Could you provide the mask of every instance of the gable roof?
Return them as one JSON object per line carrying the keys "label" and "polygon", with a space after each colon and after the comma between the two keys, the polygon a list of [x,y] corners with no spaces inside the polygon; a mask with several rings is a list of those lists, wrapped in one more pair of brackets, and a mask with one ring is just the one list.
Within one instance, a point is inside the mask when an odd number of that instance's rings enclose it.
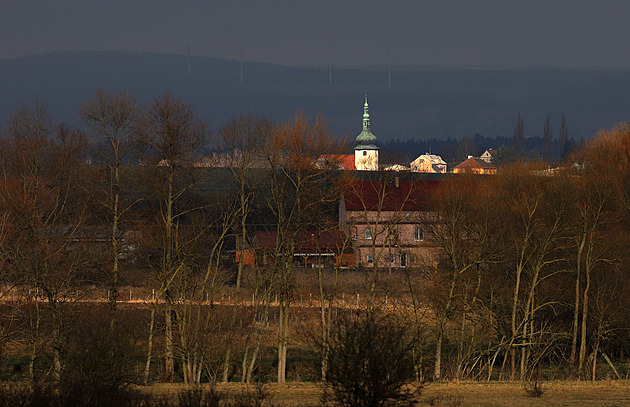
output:
{"label": "gable roof", "polygon": [[472,157],[455,166],[454,169],[477,168],[482,169],[496,169],[496,166],[493,165],[480,158]]}
{"label": "gable roof", "polygon": [[428,154],[425,154],[421,155],[414,160],[411,164],[419,164],[423,161],[427,161],[433,164],[446,164],[440,156],[426,153]]}
{"label": "gable roof", "polygon": [[397,180],[394,178],[390,180],[363,181],[357,180],[351,181],[344,193],[343,197],[345,205],[347,211],[422,211],[431,209],[432,196],[440,182],[436,180]]}

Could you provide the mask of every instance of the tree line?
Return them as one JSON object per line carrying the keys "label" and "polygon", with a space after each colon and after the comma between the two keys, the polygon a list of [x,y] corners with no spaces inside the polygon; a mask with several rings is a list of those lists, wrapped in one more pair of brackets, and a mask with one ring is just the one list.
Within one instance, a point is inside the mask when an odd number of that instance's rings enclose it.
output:
{"label": "tree line", "polygon": [[582,150],[574,155],[567,168],[551,171],[542,167],[519,165],[506,168],[490,178],[461,177],[445,182],[437,196],[438,222],[427,225],[442,253],[438,267],[427,267],[430,283],[426,287],[430,307],[435,312],[438,345],[435,354],[434,378],[444,375],[440,363],[445,356],[440,346],[443,335],[451,342],[448,378],[491,378],[495,369],[499,369],[499,378],[530,381],[543,366],[557,365],[567,377],[596,378],[596,366],[601,357],[615,370],[610,358],[625,358],[628,342],[627,299],[628,283],[627,268],[628,226],[624,170],[622,147],[629,135],[627,125],[610,132],[602,132]]}
{"label": "tree line", "polygon": [[[563,377],[595,378],[602,359],[620,378],[624,371],[615,362],[624,359],[628,349],[628,294],[627,267],[629,187],[627,179],[630,129],[625,125],[601,134],[570,156],[567,165],[554,170],[527,164],[507,165],[493,177],[456,176],[442,180],[432,199],[430,222],[425,215],[416,219],[439,254],[439,259],[392,272],[375,266],[367,273],[347,270],[338,264],[301,273],[294,264],[300,235],[339,230],[337,211],[340,195],[354,187],[357,175],[335,170],[333,162],[318,166],[316,157],[340,153],[345,147],[333,141],[320,120],[296,116],[278,125],[250,115],[238,116],[213,134],[188,104],[165,93],[142,107],[132,95],[99,90],[79,109],[85,130],[53,122],[41,103],[19,107],[10,118],[1,141],[0,244],[3,289],[1,345],[16,360],[14,373],[34,380],[43,376],[59,381],[76,375],[123,383],[231,381],[253,382],[262,378],[283,383],[291,376],[324,379],[339,366],[330,366],[333,343],[339,342],[339,323],[356,311],[343,305],[340,295],[351,283],[362,296],[362,315],[393,314],[404,323],[414,379],[529,379],[549,368]],[[264,230],[275,238],[265,265],[245,266],[245,256],[255,230]],[[151,292],[138,309],[121,301],[120,289],[134,273]],[[298,306],[297,295],[307,292],[319,299],[313,308]],[[97,290],[108,292],[106,306],[88,301]],[[202,154],[212,135],[218,154]],[[303,340],[322,344],[315,358]],[[371,174],[384,184],[391,184],[393,174]],[[407,300],[393,306],[388,299],[394,294]],[[84,328],[95,334],[93,343],[86,342]],[[347,235],[340,250],[353,246],[351,237]],[[227,173],[214,171],[215,166],[227,167]],[[90,145],[87,134],[99,143]]]}
{"label": "tree line", "polygon": [[[339,195],[339,182],[332,179],[332,165],[315,165],[316,157],[341,151],[319,119],[310,120],[300,115],[277,125],[265,119],[246,115],[235,118],[213,135],[220,152],[209,157],[203,154],[210,137],[209,128],[186,103],[165,93],[143,107],[131,95],[100,90],[82,105],[80,112],[86,131],[54,123],[41,103],[19,107],[11,117],[2,140],[2,245],[4,296],[7,301],[5,344],[16,338],[26,360],[28,378],[34,379],[51,360],[50,376],[59,381],[69,369],[69,319],[79,300],[74,288],[90,286],[107,290],[110,335],[116,336],[125,317],[119,309],[121,284],[130,268],[142,273],[142,284],[152,288],[146,327],[144,366],[140,381],[148,384],[157,369],[161,380],[174,381],[175,369],[185,383],[197,383],[210,377],[227,380],[235,363],[234,343],[237,337],[243,365],[242,380],[250,382],[267,334],[258,321],[267,320],[272,296],[277,302],[277,382],[285,382],[290,316],[295,278],[293,271],[294,237],[301,233],[318,227]],[[274,262],[270,267],[255,270],[247,288],[249,318],[241,306],[218,310],[217,293],[229,283],[238,299],[243,287],[243,250],[237,256],[238,267],[226,268],[225,252],[250,246],[253,219],[265,230],[276,232]],[[224,346],[220,371],[210,371],[213,334],[219,332]],[[229,168],[227,176],[209,170],[217,165]],[[244,317],[252,320],[235,336],[237,322],[242,327]],[[87,133],[99,142],[95,147],[87,143]]]}
{"label": "tree line", "polygon": [[561,115],[557,136],[555,138],[552,123],[551,116],[547,114],[544,121],[543,132],[540,136],[533,136],[525,137],[525,123],[519,111],[512,137],[504,136],[489,137],[477,133],[472,136],[465,136],[460,139],[448,138],[443,140],[433,139],[422,140],[416,139],[400,140],[394,138],[381,144],[387,153],[384,159],[399,160],[410,162],[422,154],[431,153],[439,155],[448,163],[457,164],[467,159],[469,155],[479,157],[487,150],[496,150],[494,164],[498,166],[524,160],[551,163],[561,162],[567,158],[572,150],[579,147],[585,140],[576,141],[569,136],[569,131],[565,114]]}

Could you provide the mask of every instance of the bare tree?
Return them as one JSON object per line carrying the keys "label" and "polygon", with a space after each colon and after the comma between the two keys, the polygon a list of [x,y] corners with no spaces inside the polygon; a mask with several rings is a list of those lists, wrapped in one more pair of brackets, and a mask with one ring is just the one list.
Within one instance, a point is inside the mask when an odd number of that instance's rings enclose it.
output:
{"label": "bare tree", "polygon": [[100,159],[100,164],[106,168],[106,183],[100,203],[106,209],[109,228],[110,252],[109,256],[111,267],[109,275],[110,295],[110,304],[112,311],[116,310],[120,276],[119,263],[122,247],[121,236],[120,232],[125,215],[132,207],[134,203],[126,204],[123,194],[124,190],[123,180],[136,152],[134,140],[134,132],[138,117],[138,109],[135,97],[123,92],[115,93],[109,93],[102,89],[97,89],[93,98],[85,102],[80,109],[81,118],[89,127],[102,145],[98,152]]}
{"label": "bare tree", "polygon": [[[468,275],[480,277],[479,270],[482,263],[496,261],[495,244],[492,234],[494,227],[493,216],[478,190],[479,186],[477,180],[471,176],[466,176],[444,182],[434,197],[437,220],[430,222],[423,222],[425,228],[439,249],[444,259],[431,274],[433,275],[432,282],[438,287],[444,287],[436,293],[437,297],[432,303],[437,319],[437,340],[435,358],[434,378],[439,381],[442,377],[442,348],[445,337],[446,322],[453,317],[453,309],[464,299],[462,308],[468,307],[467,296],[460,294],[464,280]],[[463,356],[463,335],[466,319],[466,313],[463,309],[462,316],[460,342],[460,360]],[[480,282],[479,278],[472,278],[476,283],[478,293]]]}
{"label": "bare tree", "polygon": [[263,154],[267,139],[272,131],[272,124],[267,119],[247,115],[243,115],[233,119],[219,131],[222,141],[222,146],[228,155],[228,166],[237,182],[239,206],[239,228],[237,232],[239,253],[236,287],[240,288],[244,263],[243,255],[247,237],[247,220],[252,208],[255,190],[258,183],[254,177],[252,169],[263,164]]}
{"label": "bare tree", "polygon": [[[335,304],[335,300],[339,287],[339,277],[343,268],[348,267],[348,264],[344,264],[346,252],[352,249],[352,245],[351,236],[338,230],[338,225],[334,224],[323,230],[324,235],[333,236],[339,236],[339,238],[334,240],[336,245],[335,252],[336,261],[328,274],[333,274],[326,279],[324,265],[321,260],[322,258],[321,253],[320,240],[322,233],[319,233],[316,238],[316,245],[318,253],[317,277],[320,305],[321,333],[321,340],[323,344],[328,344],[331,336],[331,331],[333,323],[333,311]],[[323,382],[326,382],[327,376],[330,349],[325,345],[321,348],[321,377]],[[322,226],[330,223],[322,219]]]}
{"label": "bare tree", "polygon": [[517,378],[517,342],[520,342],[520,372],[518,377],[524,380],[529,358],[529,346],[533,332],[533,321],[535,313],[545,307],[550,306],[552,302],[536,303],[535,293],[543,280],[548,279],[557,271],[551,266],[563,259],[559,252],[562,247],[565,224],[564,219],[566,203],[561,205],[553,199],[550,192],[554,190],[561,191],[554,185],[557,180],[542,178],[536,174],[533,168],[525,166],[517,166],[497,176],[493,189],[501,212],[497,212],[501,218],[498,241],[502,243],[504,261],[514,267],[512,284],[514,284],[511,305],[511,339],[507,350],[510,354],[512,378]]}
{"label": "bare tree", "polygon": [[[221,265],[221,256],[224,246],[230,235],[238,212],[235,201],[230,197],[212,196],[206,198],[214,202],[202,211],[197,211],[193,216],[187,229],[187,236],[182,241],[190,240],[192,243],[186,245],[189,258],[186,268],[176,286],[180,294],[177,299],[175,309],[179,333],[184,379],[185,383],[200,383],[202,370],[210,364],[210,347],[208,342],[212,341],[210,335],[216,332],[216,325],[227,325],[226,363],[229,363],[229,354],[231,350],[236,318],[234,313],[231,324],[220,324],[221,319],[215,308],[215,303],[218,289],[226,280]],[[206,266],[203,272],[200,265],[205,261]],[[200,274],[194,271],[200,269]],[[180,227],[180,234],[184,232]],[[238,307],[234,306],[235,313]]]}
{"label": "bare tree", "polygon": [[[165,376],[168,381],[172,380],[174,371],[173,303],[174,297],[171,285],[188,267],[187,249],[186,244],[195,240],[182,241],[179,230],[187,215],[199,208],[199,204],[192,203],[192,207],[183,204],[185,195],[200,179],[200,171],[193,166],[199,159],[200,149],[205,145],[208,136],[207,125],[200,120],[192,110],[190,106],[166,93],[154,99],[142,118],[140,130],[146,154],[144,164],[148,174],[147,179],[156,198],[158,207],[157,218],[160,257],[156,265],[156,278],[158,287],[155,301],[163,297],[165,304]],[[150,363],[151,344],[148,351],[147,370]],[[153,313],[150,327],[154,326]],[[149,337],[153,337],[152,330]]]}
{"label": "bare tree", "polygon": [[328,155],[336,153],[336,144],[332,142],[320,118],[311,123],[301,115],[297,115],[294,119],[277,126],[267,145],[267,160],[269,168],[270,189],[267,200],[268,206],[273,213],[276,220],[274,259],[275,285],[279,303],[278,338],[278,382],[283,384],[286,380],[287,351],[289,336],[289,315],[294,283],[294,267],[295,239],[308,229],[316,226],[313,221],[326,203],[336,202],[339,196],[326,187],[331,172],[329,167],[320,167],[316,165],[317,158],[324,154]]}
{"label": "bare tree", "polygon": [[[16,186],[13,190],[3,189],[5,210],[20,227],[19,233],[14,235],[9,254],[14,275],[30,294],[25,299],[35,307],[29,319],[29,377],[34,378],[35,362],[45,343],[49,343],[53,354],[53,371],[56,379],[60,379],[62,366],[63,326],[63,304],[76,296],[68,297],[68,291],[82,280],[82,271],[86,270],[87,262],[79,242],[86,232],[90,201],[84,171],[83,154],[86,143],[83,135],[64,124],[53,126],[43,104],[36,103],[32,106],[20,106],[11,117],[8,128],[9,139],[4,141],[0,152],[2,163],[3,187]],[[43,319],[51,320],[51,330],[48,341],[44,330]],[[40,305],[41,301],[46,305],[44,310]]]}
{"label": "bare tree", "polygon": [[464,136],[459,143],[455,155],[456,162],[460,162],[466,160],[470,156],[474,156],[477,154],[476,147],[473,140],[470,136]]}
{"label": "bare tree", "polygon": [[[622,230],[618,230],[622,216],[622,210],[624,199],[624,180],[617,177],[626,160],[628,131],[622,126],[610,132],[601,131],[597,138],[589,143],[573,157],[581,166],[577,177],[571,177],[575,189],[573,233],[575,241],[575,260],[576,280],[571,360],[574,363],[578,337],[578,325],[580,330],[579,337],[578,369],[580,373],[585,374],[587,350],[587,336],[589,316],[589,304],[591,285],[596,272],[608,264],[618,262],[622,257],[623,250],[615,244],[619,239],[609,240],[610,232],[617,229],[616,236],[623,236]],[[578,313],[581,306],[581,322],[578,324]],[[584,285],[580,287],[582,280]]]}

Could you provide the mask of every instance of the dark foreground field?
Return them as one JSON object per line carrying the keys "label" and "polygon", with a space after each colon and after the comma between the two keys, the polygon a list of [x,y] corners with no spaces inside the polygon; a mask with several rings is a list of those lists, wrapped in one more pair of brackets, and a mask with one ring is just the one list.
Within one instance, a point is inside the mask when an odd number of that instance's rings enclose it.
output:
{"label": "dark foreground field", "polygon": [[[542,383],[543,395],[537,399],[528,395],[521,382],[490,382],[431,383],[424,386],[417,406],[442,406],[446,407],[467,406],[570,406],[630,406],[630,381],[620,381],[587,382],[575,381],[551,381]],[[264,385],[264,391],[267,395],[267,399],[271,404],[281,406],[320,406],[320,397],[323,390],[322,385],[311,383],[290,383],[285,385],[270,384]],[[185,389],[186,385],[158,384],[148,387],[143,387],[142,391],[163,395],[176,394]],[[235,383],[217,385],[218,391],[227,396],[237,396],[246,392],[255,391],[254,388]]]}

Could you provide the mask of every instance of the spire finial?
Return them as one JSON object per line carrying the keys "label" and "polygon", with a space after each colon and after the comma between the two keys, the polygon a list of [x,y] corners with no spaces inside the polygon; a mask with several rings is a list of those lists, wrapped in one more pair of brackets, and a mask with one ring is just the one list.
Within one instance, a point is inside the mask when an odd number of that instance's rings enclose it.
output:
{"label": "spire finial", "polygon": [[363,118],[363,130],[369,130],[370,124],[368,108],[368,104],[367,93],[365,95],[364,109]]}

